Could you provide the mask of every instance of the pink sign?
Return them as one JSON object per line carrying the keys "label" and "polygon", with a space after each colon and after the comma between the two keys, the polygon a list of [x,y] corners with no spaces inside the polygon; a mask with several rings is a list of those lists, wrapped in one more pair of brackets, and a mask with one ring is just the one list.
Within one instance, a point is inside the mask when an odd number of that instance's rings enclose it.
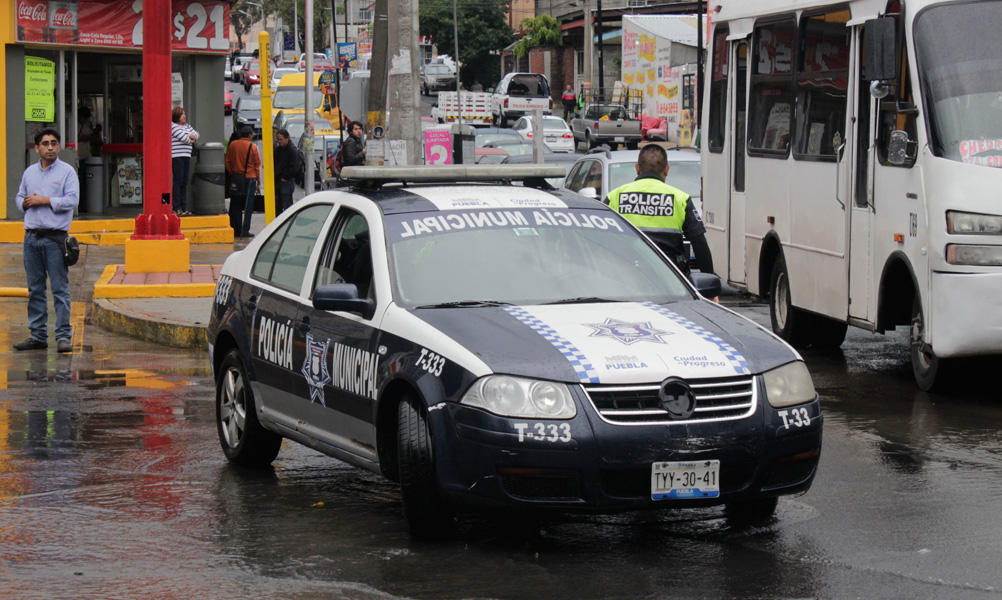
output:
{"label": "pink sign", "polygon": [[425,131],[425,163],[428,165],[452,164],[452,137],[449,129],[430,129]]}

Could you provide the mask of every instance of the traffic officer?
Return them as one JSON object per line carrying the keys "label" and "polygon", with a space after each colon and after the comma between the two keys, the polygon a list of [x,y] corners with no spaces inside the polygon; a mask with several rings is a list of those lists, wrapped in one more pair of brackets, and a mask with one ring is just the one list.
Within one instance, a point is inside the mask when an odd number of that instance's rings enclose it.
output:
{"label": "traffic officer", "polygon": [[636,166],[637,177],[635,181],[623,185],[610,192],[605,201],[608,205],[641,230],[688,276],[689,272],[688,256],[684,252],[683,233],[690,243],[694,253],[697,267],[704,273],[713,273],[712,257],[705,236],[705,227],[695,210],[688,194],[664,182],[669,170],[666,151],[658,145],[650,144],[641,149]]}

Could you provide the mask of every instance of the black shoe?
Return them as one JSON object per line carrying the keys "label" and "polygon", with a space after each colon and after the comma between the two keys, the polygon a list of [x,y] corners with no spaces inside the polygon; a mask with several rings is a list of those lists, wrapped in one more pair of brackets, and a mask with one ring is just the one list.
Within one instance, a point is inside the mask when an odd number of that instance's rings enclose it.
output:
{"label": "black shoe", "polygon": [[67,353],[72,352],[73,348],[71,340],[66,339],[60,339],[57,343],[57,351],[60,353]]}
{"label": "black shoe", "polygon": [[13,344],[13,349],[20,351],[28,350],[47,349],[47,343],[43,341],[39,341],[29,337],[27,340]]}

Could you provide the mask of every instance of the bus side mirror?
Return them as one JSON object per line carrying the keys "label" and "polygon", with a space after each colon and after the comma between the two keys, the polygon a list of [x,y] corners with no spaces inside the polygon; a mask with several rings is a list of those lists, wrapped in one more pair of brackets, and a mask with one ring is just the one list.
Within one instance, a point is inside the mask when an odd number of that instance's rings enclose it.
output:
{"label": "bus side mirror", "polygon": [[907,132],[900,130],[896,130],[891,132],[888,144],[887,161],[892,164],[900,166],[914,161],[916,157],[916,150],[915,143],[909,140]]}
{"label": "bus side mirror", "polygon": [[892,81],[897,78],[896,69],[896,19],[888,16],[869,20],[865,22],[866,79],[870,81]]}

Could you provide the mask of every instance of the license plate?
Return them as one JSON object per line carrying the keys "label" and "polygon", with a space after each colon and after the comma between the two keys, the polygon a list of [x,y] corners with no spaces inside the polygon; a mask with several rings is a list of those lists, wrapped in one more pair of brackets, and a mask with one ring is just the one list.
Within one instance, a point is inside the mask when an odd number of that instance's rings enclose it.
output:
{"label": "license plate", "polygon": [[618,136],[614,138],[615,143],[616,142],[623,142],[625,141],[625,137],[623,136]]}
{"label": "license plate", "polygon": [[651,496],[653,500],[676,499],[713,498],[719,497],[719,460],[692,462],[657,462],[652,464],[651,487]]}

